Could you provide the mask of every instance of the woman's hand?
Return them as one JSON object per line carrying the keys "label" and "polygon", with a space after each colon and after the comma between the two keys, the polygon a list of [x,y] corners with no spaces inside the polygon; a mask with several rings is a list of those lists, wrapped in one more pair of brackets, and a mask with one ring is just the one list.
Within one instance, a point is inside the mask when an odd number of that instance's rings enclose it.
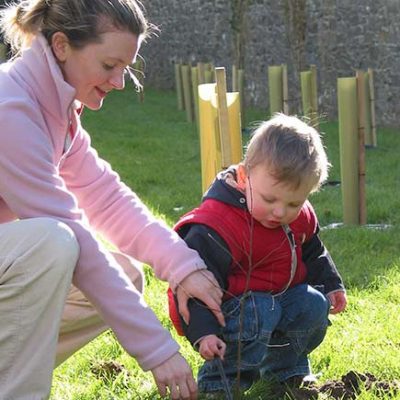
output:
{"label": "woman's hand", "polygon": [[197,399],[197,385],[190,368],[186,361],[181,355],[180,353],[176,353],[176,354],[160,365],[156,367],[151,371],[153,375],[160,394],[163,398],[169,393],[171,399],[176,400],[193,400]]}
{"label": "woman's hand", "polygon": [[178,304],[179,312],[187,325],[189,323],[190,317],[189,311],[187,305],[189,298],[197,298],[207,305],[208,308],[213,312],[219,323],[223,326],[225,326],[224,316],[223,315],[220,307],[222,300],[223,292],[213,274],[207,270],[200,270],[192,273],[185,278],[178,286],[176,293]]}
{"label": "woman's hand", "polygon": [[211,334],[213,335],[208,335],[202,338],[199,345],[199,352],[202,357],[206,360],[211,360],[217,357],[223,359],[225,353],[226,347],[226,343],[216,336],[217,335]]}

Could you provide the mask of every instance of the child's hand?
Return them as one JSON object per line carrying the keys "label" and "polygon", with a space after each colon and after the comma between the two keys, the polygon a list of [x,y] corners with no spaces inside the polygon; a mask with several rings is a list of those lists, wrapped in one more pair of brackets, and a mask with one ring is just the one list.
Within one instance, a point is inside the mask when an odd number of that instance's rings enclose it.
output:
{"label": "child's hand", "polygon": [[208,335],[201,339],[199,347],[199,352],[202,357],[206,360],[211,360],[216,357],[223,359],[226,349],[226,345],[224,341],[223,341],[215,335]]}
{"label": "child's hand", "polygon": [[331,303],[331,307],[330,312],[332,314],[336,314],[341,312],[345,309],[347,304],[347,300],[346,293],[343,291],[338,291],[336,292],[330,293],[329,292],[328,297]]}

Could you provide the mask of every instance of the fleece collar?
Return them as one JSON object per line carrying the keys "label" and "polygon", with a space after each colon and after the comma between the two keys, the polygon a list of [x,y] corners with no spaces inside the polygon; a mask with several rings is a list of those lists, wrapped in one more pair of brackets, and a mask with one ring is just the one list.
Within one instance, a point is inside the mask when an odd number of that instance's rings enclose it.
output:
{"label": "fleece collar", "polygon": [[38,34],[34,39],[30,47],[22,51],[21,56],[15,59],[14,64],[11,68],[12,72],[16,79],[29,90],[34,93],[37,100],[42,108],[52,115],[58,120],[64,120],[69,118],[69,107],[74,104],[74,99],[77,91],[65,81],[60,67],[56,61],[52,51],[46,39],[42,34]]}

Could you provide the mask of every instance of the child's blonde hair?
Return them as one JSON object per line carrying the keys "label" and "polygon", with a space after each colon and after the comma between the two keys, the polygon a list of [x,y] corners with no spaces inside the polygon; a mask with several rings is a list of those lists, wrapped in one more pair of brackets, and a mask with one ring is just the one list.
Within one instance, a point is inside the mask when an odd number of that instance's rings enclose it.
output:
{"label": "child's blonde hair", "polygon": [[254,132],[248,145],[244,160],[244,164],[247,171],[260,164],[265,164],[276,180],[286,183],[297,189],[303,182],[315,182],[312,188],[311,192],[318,190],[321,185],[327,178],[330,165],[319,134],[315,129],[295,116],[289,116],[282,114],[276,114],[273,118],[260,124]]}

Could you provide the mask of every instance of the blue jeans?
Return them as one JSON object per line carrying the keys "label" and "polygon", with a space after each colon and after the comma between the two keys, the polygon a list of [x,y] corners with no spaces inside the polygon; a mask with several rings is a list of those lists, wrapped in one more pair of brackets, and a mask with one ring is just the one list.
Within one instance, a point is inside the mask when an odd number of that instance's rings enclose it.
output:
{"label": "blue jeans", "polygon": [[[321,292],[306,284],[301,284],[288,290],[283,294],[275,296],[261,292],[249,292],[239,297],[228,300],[221,306],[226,320],[226,326],[223,330],[223,339],[227,345],[223,365],[230,387],[235,385],[240,364],[240,387],[246,389],[250,387],[252,383],[261,378],[283,381],[293,376],[311,374],[308,356],[324,339],[329,322],[328,315],[330,306],[329,301]],[[205,362],[199,371],[198,378],[199,391],[208,392],[223,390],[223,385],[216,362],[212,360]]]}

